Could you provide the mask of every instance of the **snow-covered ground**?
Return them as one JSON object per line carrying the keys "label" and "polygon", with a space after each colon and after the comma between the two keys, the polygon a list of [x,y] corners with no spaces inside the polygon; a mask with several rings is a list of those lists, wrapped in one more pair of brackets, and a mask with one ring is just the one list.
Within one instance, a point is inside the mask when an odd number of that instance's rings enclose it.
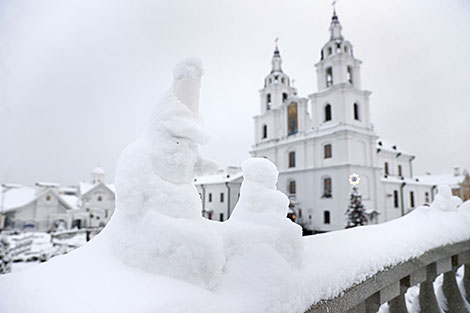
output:
{"label": "snow-covered ground", "polygon": [[241,164],[244,178],[238,203],[231,218],[222,224],[201,218],[201,202],[193,181],[196,174],[214,169],[214,164],[199,154],[197,145],[207,143],[208,137],[198,115],[199,88],[202,69],[200,61],[194,58],[183,61],[175,67],[173,85],[156,108],[145,133],[122,152],[116,171],[116,211],[105,229],[93,240],[76,250],[30,269],[0,276],[0,313],[106,312],[167,313],[199,313],[301,312],[317,301],[334,297],[349,287],[363,281],[381,270],[420,255],[433,248],[470,239],[470,201],[463,204],[444,186],[439,186],[439,193],[431,207],[421,207],[404,217],[381,225],[367,226],[303,238],[300,227],[286,218],[289,199],[276,189],[278,174],[276,167],[267,159],[250,159]]}

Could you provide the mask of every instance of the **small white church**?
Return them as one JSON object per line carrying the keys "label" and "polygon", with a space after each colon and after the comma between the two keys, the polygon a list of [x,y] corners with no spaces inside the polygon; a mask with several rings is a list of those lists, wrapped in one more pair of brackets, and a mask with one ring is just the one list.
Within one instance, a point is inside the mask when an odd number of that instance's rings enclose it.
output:
{"label": "small white church", "polygon": [[[346,224],[345,212],[348,207],[352,184],[357,184],[370,223],[381,223],[404,215],[419,205],[426,204],[433,200],[437,183],[430,179],[423,181],[413,175],[413,155],[378,137],[371,122],[369,97],[371,93],[361,87],[361,61],[355,58],[352,44],[344,38],[338,17],[334,11],[329,29],[330,38],[322,48],[319,62],[315,64],[319,89],[306,97],[299,96],[288,75],[283,71],[281,55],[276,43],[270,73],[264,78],[264,85],[260,91],[260,114],[254,117],[255,129],[254,144],[250,153],[253,157],[266,157],[278,166],[279,173],[278,189],[288,195],[291,201],[291,213],[307,232],[315,233],[343,229]],[[195,180],[203,201],[204,212],[208,212],[218,220],[225,220],[236,202],[237,194],[228,194],[233,190],[239,192],[242,176],[222,173],[209,178],[201,177]],[[231,204],[217,201],[234,197]],[[230,188],[232,177],[234,185]]]}

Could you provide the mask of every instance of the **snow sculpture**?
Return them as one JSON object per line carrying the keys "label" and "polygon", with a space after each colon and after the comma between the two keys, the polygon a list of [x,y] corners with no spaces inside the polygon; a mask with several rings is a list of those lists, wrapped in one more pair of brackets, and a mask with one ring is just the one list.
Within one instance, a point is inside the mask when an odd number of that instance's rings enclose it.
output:
{"label": "snow sculpture", "polygon": [[452,196],[451,188],[449,186],[445,185],[439,185],[438,188],[438,193],[435,198],[430,207],[433,209],[438,209],[444,211],[456,211],[458,206],[462,204],[462,200],[458,197],[456,196]]}
{"label": "snow sculpture", "polygon": [[[252,247],[254,250],[249,253],[258,254],[261,246],[270,247],[289,264],[294,267],[300,267],[303,251],[302,230],[300,226],[294,223],[287,218],[289,200],[286,195],[276,189],[276,185],[278,177],[278,171],[275,165],[265,158],[251,158],[242,163],[242,167],[244,179],[241,188],[239,200],[232,215],[227,223],[229,227],[236,228],[243,228],[243,235],[238,238],[234,237],[230,239],[235,242],[232,247],[236,250],[240,249],[235,241],[237,241],[246,248]],[[233,234],[241,235],[241,231],[233,231]],[[231,234],[226,234],[230,238]]]}
{"label": "snow sculpture", "polygon": [[201,217],[201,203],[198,192],[192,183],[196,174],[215,169],[216,165],[211,161],[202,158],[198,151],[197,145],[206,143],[209,137],[203,126],[198,114],[200,80],[203,73],[201,61],[195,57],[180,62],[175,67],[173,85],[158,104],[145,133],[123,151],[117,165],[115,180],[117,194],[116,201],[116,211],[107,228],[115,256],[126,264],[137,267],[145,271],[177,278],[204,287],[212,287],[221,273],[224,260],[221,239],[207,226],[208,222]]}

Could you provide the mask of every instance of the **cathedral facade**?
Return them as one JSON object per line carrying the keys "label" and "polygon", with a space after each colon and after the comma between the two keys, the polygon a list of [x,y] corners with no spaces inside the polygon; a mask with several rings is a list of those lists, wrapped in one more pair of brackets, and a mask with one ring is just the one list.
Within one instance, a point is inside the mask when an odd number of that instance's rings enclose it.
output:
{"label": "cathedral facade", "polygon": [[282,69],[282,59],[277,44],[273,55],[271,72],[264,78],[264,85],[260,92],[260,114],[254,117],[255,129],[254,144],[250,153],[254,157],[265,157],[276,164],[280,172],[278,188],[289,196],[296,221],[308,231],[321,232],[345,228],[345,212],[348,207],[352,184],[357,184],[370,223],[379,223],[399,217],[418,206],[432,201],[435,185],[421,182],[413,176],[413,155],[378,137],[374,130],[370,115],[370,92],[361,87],[361,61],[354,56],[352,44],[342,36],[342,27],[337,16],[334,12],[329,29],[331,39],[322,47],[320,60],[315,65],[319,90],[305,97],[299,96],[289,77]]}

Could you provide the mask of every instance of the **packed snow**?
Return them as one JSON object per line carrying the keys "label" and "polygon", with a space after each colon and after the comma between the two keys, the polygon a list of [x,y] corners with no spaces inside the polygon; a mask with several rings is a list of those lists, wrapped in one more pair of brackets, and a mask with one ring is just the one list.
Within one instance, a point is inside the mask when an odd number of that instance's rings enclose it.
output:
{"label": "packed snow", "polygon": [[347,288],[364,280],[385,268],[421,255],[429,249],[470,239],[470,202],[461,203],[450,195],[445,186],[439,187],[439,195],[430,207],[421,207],[402,218],[380,225],[366,226],[302,238],[300,227],[286,218],[289,201],[276,187],[279,172],[270,161],[261,158],[249,159],[242,164],[243,181],[239,200],[230,219],[222,224],[201,218],[201,201],[193,183],[195,175],[215,170],[216,165],[199,154],[198,145],[207,143],[209,137],[198,114],[200,81],[203,71],[200,60],[191,58],[182,61],[175,67],[173,85],[158,104],[143,135],[123,151],[116,168],[116,211],[106,228],[90,242],[66,255],[23,271],[0,276],[0,313],[108,312],[117,313],[226,312],[230,313],[271,312],[302,312],[317,301],[335,297]]}

